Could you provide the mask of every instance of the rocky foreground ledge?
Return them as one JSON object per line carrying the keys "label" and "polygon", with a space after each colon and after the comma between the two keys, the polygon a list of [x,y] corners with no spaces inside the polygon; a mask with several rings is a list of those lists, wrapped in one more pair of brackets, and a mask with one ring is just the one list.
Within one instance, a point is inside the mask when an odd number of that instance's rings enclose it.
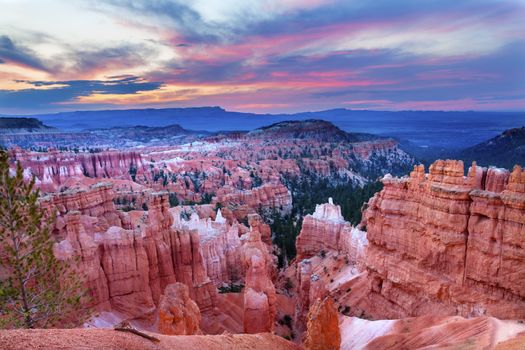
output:
{"label": "rocky foreground ledge", "polygon": [[33,330],[0,330],[0,348],[5,350],[48,349],[126,349],[130,350],[139,349],[201,349],[214,350],[249,349],[296,350],[300,347],[278,336],[268,333],[250,335],[246,334],[236,334],[189,336],[168,336],[150,333],[161,341],[153,342],[134,334],[126,333],[108,329],[37,329]]}

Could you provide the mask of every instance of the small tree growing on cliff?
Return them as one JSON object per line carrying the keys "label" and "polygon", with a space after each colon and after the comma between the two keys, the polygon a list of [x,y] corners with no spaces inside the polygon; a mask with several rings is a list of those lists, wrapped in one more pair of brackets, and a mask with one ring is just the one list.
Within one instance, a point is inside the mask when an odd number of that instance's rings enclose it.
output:
{"label": "small tree growing on cliff", "polygon": [[80,279],[68,271],[64,262],[58,260],[53,253],[53,240],[50,232],[54,218],[48,216],[38,203],[39,192],[34,190],[34,178],[28,182],[24,180],[22,167],[18,163],[15,174],[10,174],[7,152],[0,152],[0,328],[43,328],[52,326],[65,319],[79,305],[82,294]]}

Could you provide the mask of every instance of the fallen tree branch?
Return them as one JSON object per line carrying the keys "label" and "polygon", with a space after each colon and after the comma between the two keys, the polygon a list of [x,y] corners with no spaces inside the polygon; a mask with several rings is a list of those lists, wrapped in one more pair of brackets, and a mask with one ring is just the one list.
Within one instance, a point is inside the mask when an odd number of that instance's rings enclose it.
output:
{"label": "fallen tree branch", "polygon": [[127,321],[123,321],[115,326],[114,330],[123,332],[127,332],[132,333],[147,339],[153,342],[160,342],[160,339],[157,338],[140,331],[136,329],[132,326]]}

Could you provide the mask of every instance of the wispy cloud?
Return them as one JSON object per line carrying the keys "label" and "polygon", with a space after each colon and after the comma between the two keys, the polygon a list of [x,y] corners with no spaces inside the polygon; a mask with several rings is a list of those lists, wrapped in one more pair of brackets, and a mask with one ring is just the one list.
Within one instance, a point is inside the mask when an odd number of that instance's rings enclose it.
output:
{"label": "wispy cloud", "polygon": [[31,84],[35,88],[16,90],[0,90],[0,105],[7,109],[12,108],[16,108],[22,104],[28,109],[43,108],[45,109],[55,107],[54,104],[63,104],[74,103],[76,99],[94,94],[105,95],[130,95],[145,91],[150,91],[158,89],[163,85],[159,82],[147,82],[138,77],[132,76],[128,76],[105,80],[82,80],[60,81],[19,81],[23,83]]}
{"label": "wispy cloud", "polygon": [[[340,107],[395,109],[414,108],[524,109],[525,74],[523,62],[525,58],[525,4],[519,0],[445,0],[435,1],[403,0],[399,1],[287,0],[245,1],[224,0],[220,2],[169,0],[100,0],[67,5],[57,0],[50,0],[46,6],[33,5],[29,0],[19,0],[3,7],[11,16],[0,17],[0,53],[0,111],[42,108],[67,109],[88,107],[92,104],[149,106],[190,105],[212,104],[242,110],[288,111]],[[20,27],[17,12],[36,19],[25,23],[29,28]],[[71,33],[64,35],[63,22]]]}

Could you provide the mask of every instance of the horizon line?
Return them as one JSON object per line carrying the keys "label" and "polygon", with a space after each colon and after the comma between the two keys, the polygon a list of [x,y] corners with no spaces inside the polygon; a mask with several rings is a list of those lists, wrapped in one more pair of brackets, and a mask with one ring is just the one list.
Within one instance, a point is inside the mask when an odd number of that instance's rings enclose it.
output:
{"label": "horizon line", "polygon": [[0,118],[9,117],[28,117],[46,115],[56,115],[70,113],[95,112],[129,111],[165,110],[206,109],[220,109],[226,112],[244,114],[252,114],[261,116],[270,115],[292,115],[306,113],[319,113],[337,110],[342,110],[354,112],[383,112],[387,113],[418,112],[428,113],[429,112],[452,113],[525,113],[525,110],[442,110],[430,110],[408,109],[395,110],[367,109],[354,109],[342,107],[337,107],[319,110],[307,110],[292,112],[265,112],[229,110],[221,106],[206,105],[202,106],[170,107],[156,107],[134,108],[122,108],[74,110],[38,113],[9,114],[1,113],[0,111]]}

